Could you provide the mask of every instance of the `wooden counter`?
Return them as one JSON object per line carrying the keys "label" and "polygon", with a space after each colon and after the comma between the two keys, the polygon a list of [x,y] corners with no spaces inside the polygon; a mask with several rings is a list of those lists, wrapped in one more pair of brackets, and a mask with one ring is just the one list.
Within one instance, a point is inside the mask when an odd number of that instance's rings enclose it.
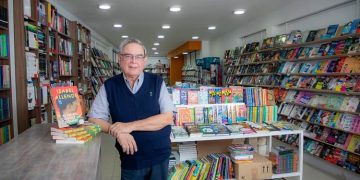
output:
{"label": "wooden counter", "polygon": [[74,179],[79,180],[84,179],[88,180],[100,178],[99,168],[101,138],[99,133],[91,142],[84,144],[57,144],[51,139],[50,130],[50,124],[39,124],[30,128],[6,144],[0,146],[0,179],[7,179],[11,180],[18,179],[36,180],[49,179]]}

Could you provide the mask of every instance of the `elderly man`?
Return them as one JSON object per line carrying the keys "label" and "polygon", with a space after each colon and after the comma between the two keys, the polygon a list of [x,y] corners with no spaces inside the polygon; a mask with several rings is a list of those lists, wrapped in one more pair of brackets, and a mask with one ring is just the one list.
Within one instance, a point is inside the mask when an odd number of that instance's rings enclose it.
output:
{"label": "elderly man", "polygon": [[[121,163],[121,180],[134,179],[167,179],[167,175],[170,152],[171,152],[170,135],[173,112],[174,107],[162,78],[153,74],[144,72],[145,65],[147,61],[147,52],[145,47],[142,42],[136,39],[126,39],[120,44],[119,61],[120,67],[123,73],[108,79],[100,89],[92,105],[89,115],[89,121],[99,124],[102,128],[102,131],[110,134],[117,139],[115,146],[119,152]],[[113,124],[108,123],[110,114]]]}

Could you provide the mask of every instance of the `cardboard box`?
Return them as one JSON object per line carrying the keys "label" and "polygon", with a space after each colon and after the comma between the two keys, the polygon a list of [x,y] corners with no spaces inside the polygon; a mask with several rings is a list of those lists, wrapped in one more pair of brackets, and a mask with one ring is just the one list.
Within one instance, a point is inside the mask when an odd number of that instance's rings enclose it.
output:
{"label": "cardboard box", "polygon": [[271,161],[264,157],[256,153],[254,153],[254,159],[250,162],[234,161],[234,167],[235,175],[236,179],[241,180],[250,180],[267,179],[271,179],[273,173],[272,172],[272,165]]}

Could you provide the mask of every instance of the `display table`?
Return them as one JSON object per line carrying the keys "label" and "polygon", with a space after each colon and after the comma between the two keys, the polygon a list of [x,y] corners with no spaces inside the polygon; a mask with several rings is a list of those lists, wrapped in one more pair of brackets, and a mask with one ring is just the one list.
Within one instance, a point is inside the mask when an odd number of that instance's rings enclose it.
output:
{"label": "display table", "polygon": [[100,151],[101,139],[99,134],[92,141],[85,144],[57,144],[51,139],[50,130],[51,124],[39,124],[30,128],[6,144],[0,146],[0,179],[25,179],[29,180],[50,179],[84,179],[88,180],[93,179],[100,179],[99,164],[100,158]]}

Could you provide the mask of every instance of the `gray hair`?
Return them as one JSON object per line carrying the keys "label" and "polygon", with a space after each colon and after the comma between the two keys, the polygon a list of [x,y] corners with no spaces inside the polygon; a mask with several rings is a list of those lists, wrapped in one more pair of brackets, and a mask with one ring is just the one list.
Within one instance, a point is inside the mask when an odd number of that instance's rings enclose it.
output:
{"label": "gray hair", "polygon": [[147,52],[146,48],[143,43],[139,40],[134,38],[128,38],[126,39],[120,43],[119,48],[119,52],[117,52],[121,54],[122,53],[125,46],[129,44],[134,43],[139,45],[143,47],[144,51],[144,55],[147,56]]}

